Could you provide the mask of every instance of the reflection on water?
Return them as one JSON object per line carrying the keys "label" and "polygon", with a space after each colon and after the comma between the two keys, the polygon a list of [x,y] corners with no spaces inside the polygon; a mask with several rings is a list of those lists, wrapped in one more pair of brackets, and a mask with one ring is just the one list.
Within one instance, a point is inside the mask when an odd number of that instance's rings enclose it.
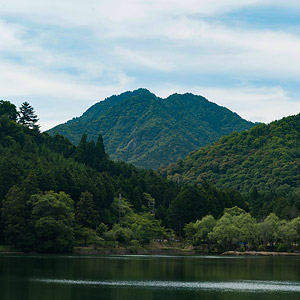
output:
{"label": "reflection on water", "polygon": [[180,289],[199,290],[217,290],[221,291],[256,292],[295,292],[300,293],[300,282],[269,281],[248,281],[226,282],[193,282],[159,281],[95,281],[79,280],[57,279],[32,279],[35,281],[50,284],[76,285],[99,286],[127,287],[146,288]]}
{"label": "reflection on water", "polygon": [[171,256],[90,256],[56,255],[0,255],[0,300],[105,300],[200,300],[269,300],[300,300],[300,261],[298,257],[231,257],[209,256],[181,257]]}

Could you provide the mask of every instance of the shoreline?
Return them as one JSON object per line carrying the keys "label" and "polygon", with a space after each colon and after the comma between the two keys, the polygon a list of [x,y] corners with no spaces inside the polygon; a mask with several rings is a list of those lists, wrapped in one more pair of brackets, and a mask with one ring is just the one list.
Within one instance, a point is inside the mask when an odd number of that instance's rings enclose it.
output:
{"label": "shoreline", "polygon": [[0,255],[4,254],[16,254],[20,255],[33,254],[62,254],[85,255],[149,255],[154,255],[187,256],[300,256],[300,252],[282,252],[260,251],[226,251],[222,253],[214,252],[207,252],[197,251],[196,249],[188,248],[182,249],[174,247],[167,248],[161,247],[163,248],[151,248],[128,249],[120,247],[121,248],[110,248],[78,247],[74,247],[73,252],[67,253],[51,253],[23,252],[16,249],[7,249],[0,251]]}
{"label": "shoreline", "polygon": [[165,248],[157,249],[137,249],[134,251],[127,249],[122,248],[118,249],[119,248],[103,249],[92,249],[76,248],[78,249],[74,249],[73,254],[84,255],[175,255],[180,255],[184,256],[195,255],[208,255],[208,253],[201,253],[191,250],[169,249],[163,249]]}
{"label": "shoreline", "polygon": [[300,256],[300,253],[296,252],[278,252],[260,251],[246,251],[242,252],[236,251],[227,251],[223,253],[220,255],[225,256]]}

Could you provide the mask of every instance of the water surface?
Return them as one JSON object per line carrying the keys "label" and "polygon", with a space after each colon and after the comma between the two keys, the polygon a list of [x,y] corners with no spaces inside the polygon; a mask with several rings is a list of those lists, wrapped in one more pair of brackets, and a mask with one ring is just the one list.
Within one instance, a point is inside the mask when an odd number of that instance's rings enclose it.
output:
{"label": "water surface", "polygon": [[166,299],[178,300],[193,299],[258,299],[300,299],[300,259],[296,257],[231,257],[209,256],[180,257],[168,256],[80,256],[48,255],[0,255],[0,300],[35,300],[40,299],[47,300],[54,299],[58,300],[85,299],[94,300],[105,299],[109,300],[122,299]]}

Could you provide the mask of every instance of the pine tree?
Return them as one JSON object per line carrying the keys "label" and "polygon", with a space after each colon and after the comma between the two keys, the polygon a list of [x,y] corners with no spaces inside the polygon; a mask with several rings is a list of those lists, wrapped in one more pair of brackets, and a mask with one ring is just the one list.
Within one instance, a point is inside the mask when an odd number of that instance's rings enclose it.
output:
{"label": "pine tree", "polygon": [[108,155],[105,152],[105,150],[102,136],[101,133],[98,137],[96,144],[96,149],[95,147],[97,157],[100,159],[104,159],[102,158],[108,159]]}
{"label": "pine tree", "polygon": [[95,147],[93,162],[93,163],[92,167],[101,172],[103,172],[107,170],[108,168],[108,154],[105,153],[105,150],[102,136],[100,134],[97,140]]}
{"label": "pine tree", "polygon": [[39,119],[37,117],[33,108],[28,102],[24,102],[21,106],[19,112],[19,123],[30,128],[39,128],[39,125],[35,124],[37,123]]}

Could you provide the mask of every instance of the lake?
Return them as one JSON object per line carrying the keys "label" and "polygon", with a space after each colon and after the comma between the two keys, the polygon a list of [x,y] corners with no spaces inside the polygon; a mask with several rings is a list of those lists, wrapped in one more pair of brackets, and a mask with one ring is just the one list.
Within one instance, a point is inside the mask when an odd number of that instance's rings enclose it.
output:
{"label": "lake", "polygon": [[94,300],[104,299],[109,300],[121,299],[126,300],[141,299],[145,300],[160,299],[170,300],[201,299],[226,299],[230,300],[241,299],[287,299],[291,300],[300,298],[300,259],[296,257],[233,257],[211,256],[191,256],[187,257],[177,256],[90,256],[56,255],[17,255],[1,254],[0,259],[0,300],[61,300],[81,299]]}

